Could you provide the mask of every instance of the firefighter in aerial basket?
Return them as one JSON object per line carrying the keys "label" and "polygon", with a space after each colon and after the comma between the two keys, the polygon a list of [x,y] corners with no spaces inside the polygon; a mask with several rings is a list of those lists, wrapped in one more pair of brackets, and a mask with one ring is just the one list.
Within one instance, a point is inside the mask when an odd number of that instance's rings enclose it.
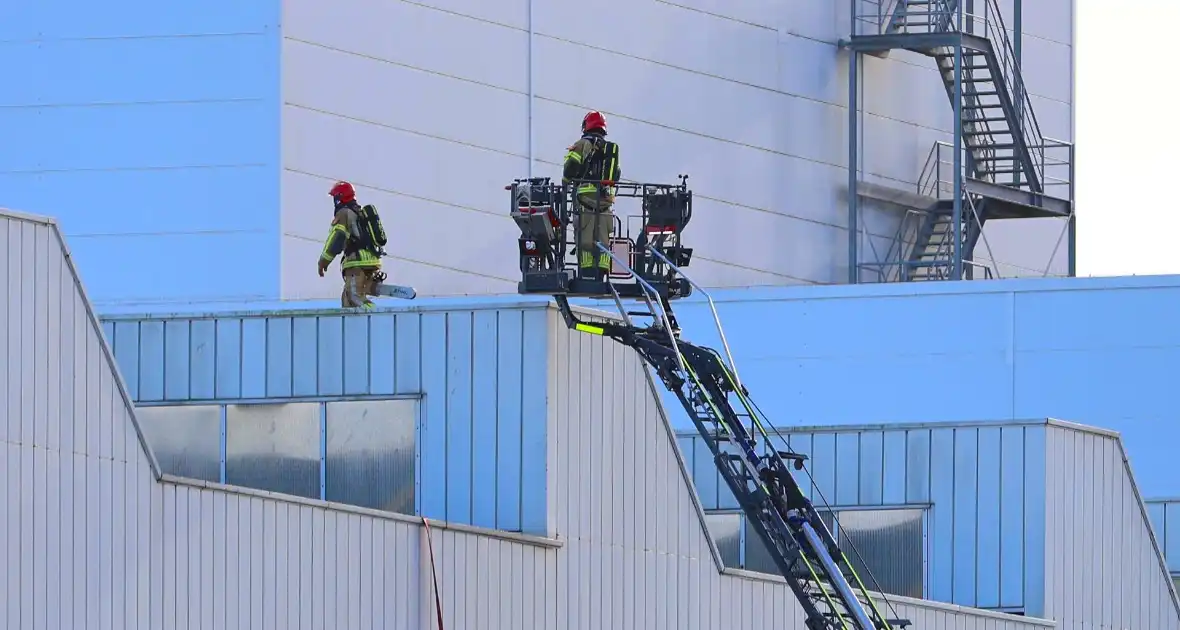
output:
{"label": "firefighter in aerial basket", "polygon": [[328,267],[337,255],[342,255],[341,264],[344,286],[341,296],[341,306],[347,308],[372,308],[373,304],[369,297],[380,295],[410,299],[417,297],[414,288],[383,284],[386,277],[381,269],[382,265],[380,258],[385,254],[383,248],[387,243],[387,237],[375,206],[357,204],[355,189],[351,183],[338,180],[328,192],[334,202],[334,215],[328,236],[318,263],[318,276],[323,277]]}
{"label": "firefighter in aerial basket", "polygon": [[595,243],[599,242],[608,247],[613,225],[612,207],[616,188],[599,182],[617,182],[621,176],[618,145],[605,139],[607,129],[605,117],[599,111],[590,111],[582,120],[582,137],[567,149],[563,171],[563,183],[579,180],[575,185],[579,219],[576,242],[579,258],[579,266],[582,277],[602,281],[611,268],[611,258],[596,247]]}

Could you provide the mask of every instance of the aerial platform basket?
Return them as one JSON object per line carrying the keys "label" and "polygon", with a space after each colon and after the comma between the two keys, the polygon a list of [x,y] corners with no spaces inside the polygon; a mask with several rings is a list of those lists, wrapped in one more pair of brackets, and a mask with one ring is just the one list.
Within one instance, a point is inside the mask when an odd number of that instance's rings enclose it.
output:
{"label": "aerial platform basket", "polygon": [[[687,297],[692,292],[691,284],[678,277],[671,265],[687,267],[693,250],[681,245],[681,235],[692,216],[692,194],[686,183],[687,176],[681,175],[679,184],[663,184],[578,180],[555,184],[548,178],[517,179],[505,188],[511,193],[510,213],[521,233],[518,243],[522,277],[517,290],[523,294],[543,294],[576,297],[607,297],[642,298],[645,294],[638,281],[649,283],[664,300]],[[596,187],[598,200],[613,198],[612,236],[604,246],[610,253],[594,248],[589,255],[607,258],[611,264],[607,277],[595,277],[579,268],[580,251],[577,246],[577,234],[583,221],[594,221],[597,216],[578,201],[575,191],[588,185]],[[619,217],[635,210],[626,203],[627,199],[639,199],[640,214],[625,221]]]}

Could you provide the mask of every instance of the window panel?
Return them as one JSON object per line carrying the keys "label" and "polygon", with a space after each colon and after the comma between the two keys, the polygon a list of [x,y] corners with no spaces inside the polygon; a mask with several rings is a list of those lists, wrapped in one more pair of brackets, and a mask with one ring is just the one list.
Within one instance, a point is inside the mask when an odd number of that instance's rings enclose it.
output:
{"label": "window panel", "polygon": [[327,404],[326,497],[330,501],[407,514],[415,514],[415,444],[418,401],[409,399],[396,400],[335,402]]}
{"label": "window panel", "polygon": [[[831,512],[819,511],[821,521],[834,535],[839,545],[862,578],[868,582],[865,565],[885,593],[922,598],[923,570],[922,509],[887,509],[882,510],[851,510],[839,512],[839,524],[834,521]],[[740,567],[748,570],[778,575],[779,571],[766,547],[754,528],[746,522],[744,566]],[[720,530],[710,520],[710,528],[721,547]],[[710,514],[709,519],[733,515]],[[726,566],[739,567],[739,563],[727,561]],[[872,590],[877,590],[872,583],[865,583]]]}
{"label": "window panel", "polygon": [[923,596],[923,570],[922,509],[889,509],[885,510],[851,510],[838,513],[837,542],[853,566],[866,582],[866,587],[875,590],[866,574],[866,567],[885,593],[919,598]]}
{"label": "window panel", "polygon": [[[744,560],[744,568],[748,570],[777,575],[781,574],[765,544],[754,527],[747,522],[745,536],[746,553]],[[819,511],[820,519],[831,532],[833,522],[829,511]]]}
{"label": "window panel", "polygon": [[214,482],[220,482],[221,460],[221,406],[172,406],[138,407],[135,412],[145,438],[157,459],[162,473],[193,479]]}
{"label": "window panel", "polygon": [[740,564],[741,528],[743,515],[736,513],[707,514],[705,518],[706,524],[721,555],[723,563],[726,567],[739,568]]}
{"label": "window panel", "polygon": [[320,498],[320,403],[294,403],[284,404],[232,405],[227,410],[226,482],[234,485],[311,498]]}

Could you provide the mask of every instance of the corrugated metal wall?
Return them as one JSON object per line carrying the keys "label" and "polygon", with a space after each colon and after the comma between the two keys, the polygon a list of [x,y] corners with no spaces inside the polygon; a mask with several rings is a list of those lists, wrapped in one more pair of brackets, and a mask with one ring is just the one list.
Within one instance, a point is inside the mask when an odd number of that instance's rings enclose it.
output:
{"label": "corrugated metal wall", "polygon": [[288,402],[298,400],[335,400],[402,395],[422,395],[421,432],[417,439],[421,473],[420,506],[423,515],[448,521],[534,533],[545,533],[545,394],[542,377],[545,358],[545,304],[515,308],[451,310],[417,308],[396,312],[342,315],[339,311],[235,314],[212,317],[123,316],[107,319],[103,325],[134,399],[139,403],[185,403]]}
{"label": "corrugated metal wall", "polygon": [[[915,506],[926,510],[926,598],[968,606],[1013,609],[1038,606],[1035,591],[1043,577],[1044,477],[1044,422],[998,426],[971,425],[864,427],[789,432],[791,450],[810,456],[807,467],[815,482],[800,478],[813,500],[838,508]],[[698,435],[681,432],[677,438],[683,453],[692,463],[694,481],[706,510],[737,509],[736,501],[717,472],[708,448]]]}
{"label": "corrugated metal wall", "polygon": [[[1175,403],[1169,374],[1180,361],[1180,329],[1169,315],[1180,309],[1180,276],[1141,276],[1133,277],[1006,280],[958,283],[928,282],[720,291],[712,293],[742,378],[769,418],[783,427],[995,420],[1023,420],[1052,417],[1119,431],[1134,461],[1135,474],[1148,496],[1180,496],[1180,479],[1174,463],[1174,444],[1180,443],[1180,423],[1173,422]],[[707,302],[696,296],[676,304],[680,324],[696,342],[721,347]],[[912,331],[914,321],[955,321],[972,334],[926,335]],[[1085,313],[1063,322],[1044,313]],[[784,330],[794,334],[767,334],[767,320]],[[693,429],[686,416],[675,426]],[[1026,12],[1040,3],[1024,0]]]}
{"label": "corrugated metal wall", "polygon": [[[0,311],[5,422],[0,424],[0,470],[4,471],[0,532],[7,567],[0,575],[0,628],[429,628],[429,554],[422,553],[422,529],[404,517],[335,510],[315,502],[157,480],[139,443],[128,396],[70,268],[64,263],[53,226],[14,220],[0,220],[0,241],[9,245],[0,267],[7,288]],[[553,457],[545,478],[554,489],[564,488],[555,519],[566,543],[527,544],[452,530],[439,531],[434,538],[441,592],[449,628],[801,628],[784,586],[767,580],[722,577],[714,563],[667,423],[636,359],[602,339],[572,337],[550,317],[548,351],[582,370],[554,370],[548,391],[570,391],[589,373],[619,387],[613,394],[591,388],[568,398],[578,403],[552,416],[553,431],[547,435]],[[987,616],[915,603],[898,606],[918,627],[1013,630],[1046,626],[1029,620]],[[550,398],[551,412],[575,403]]]}
{"label": "corrugated metal wall", "polygon": [[1116,435],[1053,427],[1049,432],[1047,446],[1048,494],[1046,528],[1045,616],[1058,620],[1062,628],[1150,628],[1154,630],[1174,630],[1180,627],[1180,607],[1155,539],[1121,444]]}
{"label": "corrugated metal wall", "polygon": [[[802,628],[797,606],[783,582],[719,574],[685,460],[676,447],[676,436],[661,410],[659,392],[651,383],[636,353],[602,337],[569,332],[556,313],[551,313],[549,358],[554,368],[550,383],[550,472],[555,530],[566,544],[546,571],[554,571],[544,590],[546,598],[557,599],[555,627],[576,629],[619,628]],[[926,628],[959,627],[1024,627],[1024,622],[1006,622],[1011,617],[976,618],[929,607],[901,606],[898,612]],[[475,564],[465,556],[458,565]]]}

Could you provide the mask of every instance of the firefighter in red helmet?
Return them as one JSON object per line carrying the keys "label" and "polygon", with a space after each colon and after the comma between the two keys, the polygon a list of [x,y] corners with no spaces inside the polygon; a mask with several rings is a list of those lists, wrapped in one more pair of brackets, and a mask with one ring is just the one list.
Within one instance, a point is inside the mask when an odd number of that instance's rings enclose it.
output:
{"label": "firefighter in red helmet", "polygon": [[584,116],[582,123],[582,137],[567,149],[563,170],[563,182],[568,183],[572,180],[581,180],[576,183],[576,198],[579,207],[577,233],[577,247],[579,258],[579,266],[583,276],[595,280],[603,280],[611,266],[611,259],[595,246],[599,242],[608,247],[613,225],[612,207],[614,202],[615,187],[610,184],[618,181],[621,176],[618,145],[605,139],[607,128],[605,117],[599,111],[591,111]]}
{"label": "firefighter in red helmet", "polygon": [[328,267],[335,257],[342,254],[341,265],[344,287],[341,298],[343,307],[357,307],[372,308],[373,304],[368,295],[378,295],[378,286],[384,279],[380,258],[387,239],[375,207],[370,205],[361,206],[357,203],[355,188],[348,181],[337,181],[328,192],[334,202],[334,217],[318,265],[319,276],[323,277]]}

